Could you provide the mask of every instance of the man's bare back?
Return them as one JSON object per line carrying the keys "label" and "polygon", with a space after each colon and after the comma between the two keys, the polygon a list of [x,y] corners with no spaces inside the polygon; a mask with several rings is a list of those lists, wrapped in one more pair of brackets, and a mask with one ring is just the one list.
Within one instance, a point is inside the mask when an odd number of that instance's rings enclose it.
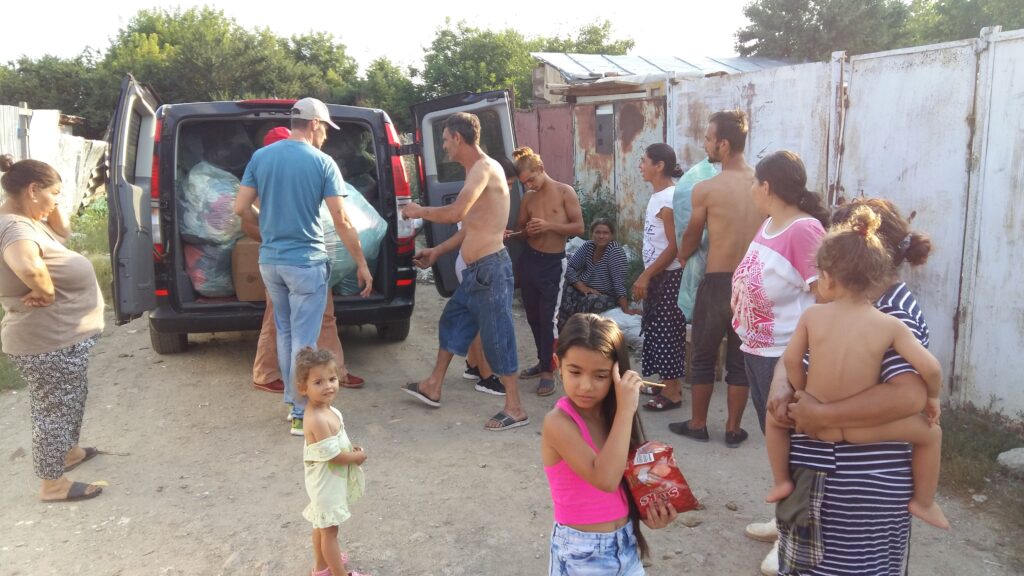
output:
{"label": "man's bare back", "polygon": [[746,252],[751,241],[766,217],[757,210],[751,195],[751,188],[754,182],[754,169],[745,163],[742,170],[725,170],[711,179],[699,183],[694,187],[693,200],[695,211],[700,206],[705,206],[709,243],[709,250],[706,267],[706,273],[734,272]]}
{"label": "man's bare back", "polygon": [[510,210],[510,195],[503,169],[497,161],[481,153],[468,172],[463,194],[479,183],[483,183],[484,188],[462,220],[462,226],[465,231],[465,236],[461,248],[463,258],[468,265],[483,257],[499,251],[504,247],[504,235]]}
{"label": "man's bare back", "polygon": [[528,191],[524,196],[518,218],[517,228],[527,234],[527,241],[530,247],[540,252],[555,254],[564,252],[567,239],[567,235],[558,230],[549,229],[531,234],[530,222],[535,219],[560,226],[568,224],[572,221],[571,212],[577,212],[576,221],[583,222],[577,194],[572,187],[548,178],[541,189]]}

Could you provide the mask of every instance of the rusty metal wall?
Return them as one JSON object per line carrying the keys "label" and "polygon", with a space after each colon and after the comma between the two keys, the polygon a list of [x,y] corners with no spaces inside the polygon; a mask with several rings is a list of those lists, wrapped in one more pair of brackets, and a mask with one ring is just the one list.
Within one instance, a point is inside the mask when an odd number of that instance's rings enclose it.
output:
{"label": "rusty metal wall", "polygon": [[615,158],[614,154],[601,154],[597,152],[596,114],[598,105],[575,105],[572,110],[573,120],[575,179],[577,190],[582,202],[591,201],[599,197],[614,198],[614,184]]}
{"label": "rusty metal wall", "polygon": [[709,116],[716,111],[737,108],[747,112],[750,124],[746,151],[747,161],[752,165],[769,153],[782,149],[794,150],[801,156],[807,169],[810,189],[824,194],[827,183],[831,65],[827,63],[813,63],[710,78],[683,79],[668,88],[668,142],[676,151],[685,169],[705,159],[703,140]]}
{"label": "rusty metal wall", "polygon": [[971,140],[977,62],[973,41],[851,57],[848,87],[849,104],[842,143],[843,150],[839,178],[841,197],[870,196],[893,201],[907,217],[913,217],[912,227],[932,237],[934,249],[925,266],[903,268],[903,277],[918,298],[931,330],[931,350],[941,362],[946,380],[951,381],[954,351],[954,323],[958,306],[969,171],[969,148]]}
{"label": "rusty metal wall", "polygon": [[532,110],[516,110],[515,115],[515,129],[517,146],[528,146],[541,156],[547,173],[557,181],[572,185],[575,180],[575,162],[573,128],[573,113],[570,105],[537,108]]}
{"label": "rusty metal wall", "polygon": [[513,123],[516,139],[516,146],[528,146],[535,150],[539,150],[538,115],[536,110],[515,110]]}
{"label": "rusty metal wall", "polygon": [[546,172],[557,181],[573,185],[575,178],[575,160],[573,148],[574,140],[572,132],[573,124],[572,108],[568,105],[544,107],[537,109],[538,117],[539,152],[544,162]]}
{"label": "rusty metal wall", "polygon": [[617,239],[639,253],[641,249],[642,233],[647,204],[653,191],[650,184],[643,181],[639,169],[639,163],[648,145],[665,142],[665,98],[652,98],[647,99],[619,102],[614,103],[614,125],[615,129],[614,150],[614,187],[616,202],[619,212],[617,217],[619,229],[617,233]]}
{"label": "rusty metal wall", "polygon": [[[958,340],[957,368],[961,399],[985,406],[994,399],[994,407],[1019,418],[1024,408],[1024,390],[1019,379],[1024,372],[1024,356],[1021,352],[1024,336],[1024,169],[1024,30],[994,35],[981,61],[977,113],[979,123],[974,153],[977,169],[969,199],[967,247],[964,252],[964,288],[961,297],[961,333]],[[945,251],[946,237],[938,237],[939,246]]]}

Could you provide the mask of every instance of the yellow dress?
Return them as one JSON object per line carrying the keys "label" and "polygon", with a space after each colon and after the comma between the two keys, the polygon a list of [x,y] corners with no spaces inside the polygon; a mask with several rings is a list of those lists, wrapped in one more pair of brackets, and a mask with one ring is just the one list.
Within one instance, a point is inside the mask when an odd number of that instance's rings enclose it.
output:
{"label": "yellow dress", "polygon": [[306,491],[310,498],[310,502],[303,512],[303,516],[312,523],[314,528],[322,528],[339,525],[350,517],[349,505],[361,498],[365,489],[365,480],[361,467],[355,464],[343,465],[328,462],[340,453],[353,451],[353,446],[347,434],[341,413],[332,406],[331,410],[339,418],[339,429],[337,434],[313,444],[305,444],[303,452]]}

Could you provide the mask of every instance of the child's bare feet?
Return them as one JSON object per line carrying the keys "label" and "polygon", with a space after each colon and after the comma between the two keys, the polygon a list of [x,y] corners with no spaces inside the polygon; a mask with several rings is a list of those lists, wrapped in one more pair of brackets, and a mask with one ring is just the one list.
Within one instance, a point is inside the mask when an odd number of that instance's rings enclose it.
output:
{"label": "child's bare feet", "polygon": [[784,482],[778,483],[771,490],[766,498],[766,502],[771,503],[778,502],[785,498],[792,493],[795,487],[793,481],[789,480]]}
{"label": "child's bare feet", "polygon": [[949,522],[941,509],[934,500],[930,505],[924,505],[913,499],[912,498],[908,506],[910,513],[927,523],[942,529],[948,530],[950,526]]}

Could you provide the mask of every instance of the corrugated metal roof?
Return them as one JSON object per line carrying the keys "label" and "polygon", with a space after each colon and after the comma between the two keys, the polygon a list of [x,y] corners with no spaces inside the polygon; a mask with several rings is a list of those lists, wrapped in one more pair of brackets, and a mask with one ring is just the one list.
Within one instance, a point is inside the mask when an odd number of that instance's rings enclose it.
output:
{"label": "corrugated metal roof", "polygon": [[760,57],[735,57],[715,58],[700,56],[681,57],[677,56],[606,55],[535,52],[531,56],[557,69],[569,83],[587,82],[610,75],[630,75],[688,73],[705,75],[724,72],[730,74],[757,70],[787,65],[787,62]]}

